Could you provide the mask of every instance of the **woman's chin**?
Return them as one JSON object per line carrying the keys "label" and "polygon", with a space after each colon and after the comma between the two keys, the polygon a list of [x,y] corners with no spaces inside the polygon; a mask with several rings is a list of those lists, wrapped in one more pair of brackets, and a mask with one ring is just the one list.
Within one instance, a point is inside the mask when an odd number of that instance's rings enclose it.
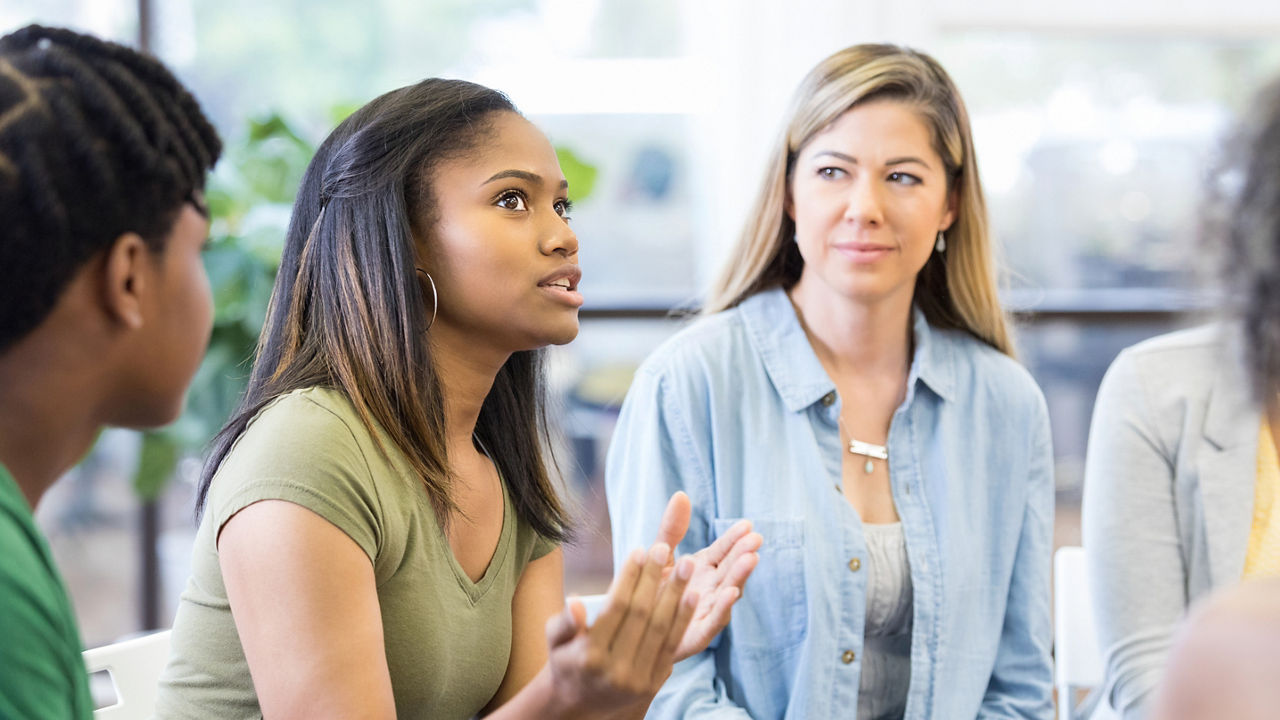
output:
{"label": "woman's chin", "polygon": [[565,323],[565,326],[556,330],[544,345],[564,345],[569,343],[575,339],[579,333],[580,328],[576,312],[571,323]]}
{"label": "woman's chin", "polygon": [[519,350],[535,350],[555,345],[564,345],[573,341],[579,333],[579,323],[575,312],[571,320],[564,321],[540,327],[536,332],[530,333],[520,345]]}

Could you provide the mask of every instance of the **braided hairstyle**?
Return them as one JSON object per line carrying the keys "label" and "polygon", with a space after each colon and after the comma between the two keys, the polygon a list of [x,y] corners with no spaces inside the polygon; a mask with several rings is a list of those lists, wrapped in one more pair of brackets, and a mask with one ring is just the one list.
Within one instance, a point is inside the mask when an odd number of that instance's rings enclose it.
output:
{"label": "braided hairstyle", "polygon": [[194,98],[158,60],[117,44],[67,30],[32,25],[0,38],[0,353],[42,323],[77,270],[127,231],[139,234],[153,252],[160,252],[184,202],[204,186],[204,177],[221,153],[221,140]]}

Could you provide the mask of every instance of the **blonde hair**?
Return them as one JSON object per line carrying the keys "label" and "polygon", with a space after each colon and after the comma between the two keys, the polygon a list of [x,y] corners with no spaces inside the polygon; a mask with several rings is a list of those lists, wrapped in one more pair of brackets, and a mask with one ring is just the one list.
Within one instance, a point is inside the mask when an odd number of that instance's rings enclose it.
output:
{"label": "blonde hair", "polygon": [[953,81],[933,58],[917,51],[890,45],[866,44],[845,48],[822,61],[804,78],[793,100],[789,123],[770,158],[759,196],[731,256],[713,286],[703,307],[707,314],[732,308],[752,295],[774,287],[790,288],[799,279],[804,263],[793,240],[795,223],[786,213],[790,177],[797,154],[816,135],[849,109],[876,100],[892,100],[911,106],[931,130],[934,148],[944,163],[949,189],[956,198],[956,218],[946,233],[947,252],[933,254],[917,276],[914,300],[932,326],[964,330],[1007,355],[1015,355],[1007,319],[998,299],[995,261],[967,112]]}

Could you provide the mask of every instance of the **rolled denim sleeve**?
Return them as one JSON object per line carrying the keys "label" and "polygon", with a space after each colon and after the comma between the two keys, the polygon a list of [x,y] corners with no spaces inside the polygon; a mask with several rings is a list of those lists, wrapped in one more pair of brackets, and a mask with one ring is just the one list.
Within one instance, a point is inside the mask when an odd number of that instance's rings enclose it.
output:
{"label": "rolled denim sleeve", "polygon": [[1105,660],[1103,700],[1128,720],[1143,716],[1143,706],[1159,682],[1177,624],[1188,608],[1187,583],[1175,508],[1172,454],[1159,437],[1137,364],[1137,356],[1128,350],[1118,357],[1104,378],[1097,397],[1088,445],[1083,500],[1083,535],[1099,642]]}
{"label": "rolled denim sleeve", "polygon": [[[647,365],[638,372],[625,400],[607,457],[606,488],[611,523],[615,567],[621,567],[629,550],[647,546],[656,537],[661,516],[672,493],[682,489],[691,497],[693,512],[689,530],[677,551],[682,554],[699,551],[714,540],[710,519],[715,505],[710,483],[708,438],[695,439],[690,433],[687,414],[690,392],[673,393],[672,380]],[[715,639],[709,649],[678,664],[651,705],[648,718],[749,718],[746,712],[727,699],[723,684],[717,679],[714,652],[720,638]]]}
{"label": "rolled denim sleeve", "polygon": [[1051,652],[1052,630],[1050,611],[1050,582],[1054,508],[1053,455],[1048,413],[1042,396],[1038,391],[1034,393],[1038,402],[1032,411],[1029,425],[1034,428],[1030,444],[1026,500],[1013,568],[1005,615],[995,664],[978,718],[1039,718],[1047,720],[1053,717]]}

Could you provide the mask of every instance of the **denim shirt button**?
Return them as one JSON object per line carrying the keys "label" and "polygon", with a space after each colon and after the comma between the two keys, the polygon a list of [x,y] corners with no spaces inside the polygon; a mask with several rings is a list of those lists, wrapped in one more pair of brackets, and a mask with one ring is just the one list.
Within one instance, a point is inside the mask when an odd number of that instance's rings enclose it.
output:
{"label": "denim shirt button", "polygon": [[842,655],[842,660],[844,664],[851,664],[855,660],[856,656],[855,652],[851,650],[846,650]]}
{"label": "denim shirt button", "polygon": [[849,561],[848,566],[851,571],[856,572],[860,570],[861,565],[860,558],[854,557]]}
{"label": "denim shirt button", "polygon": [[834,391],[830,391],[821,398],[821,404],[825,407],[829,407],[834,404],[836,399],[836,395]]}

